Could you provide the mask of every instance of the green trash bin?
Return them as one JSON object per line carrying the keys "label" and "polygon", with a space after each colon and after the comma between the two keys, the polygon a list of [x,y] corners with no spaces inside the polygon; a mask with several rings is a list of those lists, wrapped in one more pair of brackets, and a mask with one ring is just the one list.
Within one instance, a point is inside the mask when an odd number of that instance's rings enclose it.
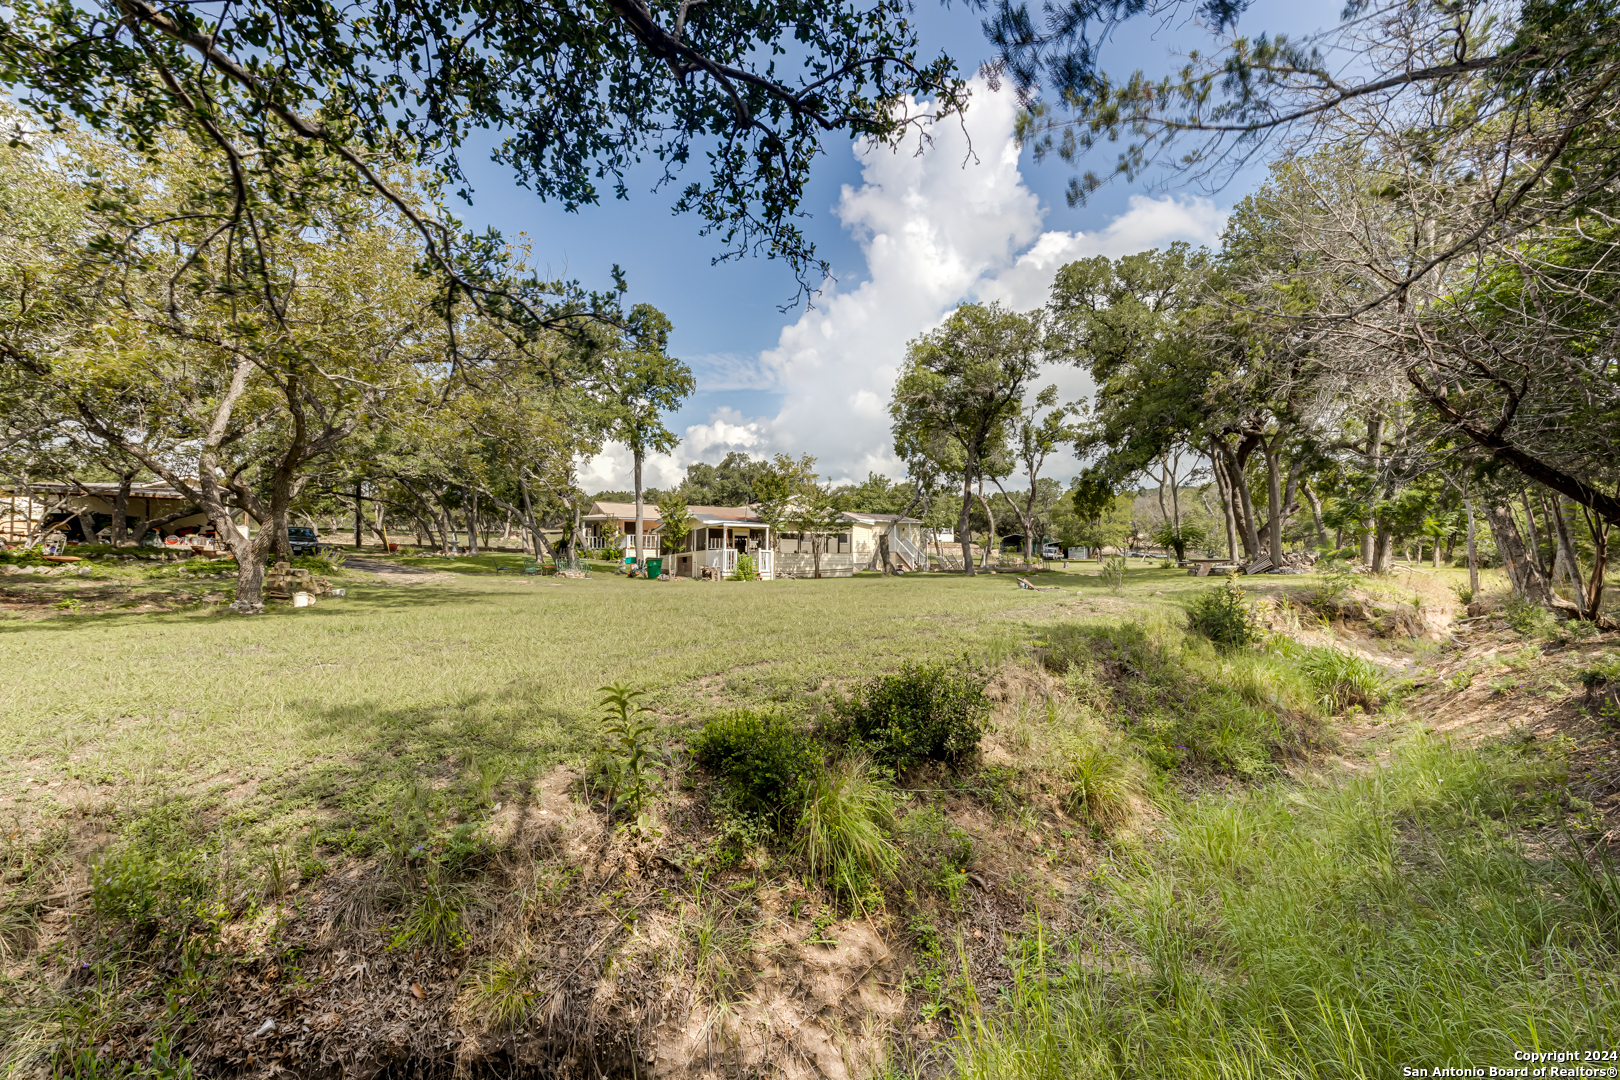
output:
{"label": "green trash bin", "polygon": [[655,580],[661,577],[663,558],[648,558],[646,561],[647,578]]}

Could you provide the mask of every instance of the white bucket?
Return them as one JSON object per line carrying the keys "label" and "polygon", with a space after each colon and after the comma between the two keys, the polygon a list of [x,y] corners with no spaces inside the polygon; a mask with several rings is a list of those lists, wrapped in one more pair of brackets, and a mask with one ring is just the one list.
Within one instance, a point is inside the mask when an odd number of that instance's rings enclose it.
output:
{"label": "white bucket", "polygon": [[299,608],[312,606],[315,602],[315,597],[310,593],[303,591],[295,592],[292,598],[292,607]]}

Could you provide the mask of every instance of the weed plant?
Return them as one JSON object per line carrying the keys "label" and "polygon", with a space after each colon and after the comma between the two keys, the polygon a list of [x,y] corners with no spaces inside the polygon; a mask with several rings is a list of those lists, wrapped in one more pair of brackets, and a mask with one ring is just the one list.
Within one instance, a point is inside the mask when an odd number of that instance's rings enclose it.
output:
{"label": "weed plant", "polygon": [[1501,614],[1510,628],[1526,637],[1544,636],[1551,632],[1555,623],[1553,614],[1545,608],[1526,600],[1515,594],[1509,594],[1504,601]]}
{"label": "weed plant", "polygon": [[1162,623],[1099,625],[1058,624],[1047,632],[1046,668],[1064,675],[1072,693],[1093,712],[1115,718],[1139,753],[1156,768],[1167,771],[1187,766],[1257,779],[1273,772],[1272,757],[1303,738],[1302,721],[1314,698],[1307,680],[1286,654],[1276,650],[1217,651],[1207,640]]}
{"label": "weed plant", "polygon": [[1164,849],[1118,881],[1103,909],[1104,935],[1015,953],[1020,966],[1005,1005],[971,1026],[959,1045],[957,1073],[970,1078],[1113,1076],[1352,1078],[1397,1075],[1400,1062],[1510,1066],[1516,1050],[1606,1045],[1620,1026],[1620,945],[1613,916],[1620,899],[1611,867],[1594,866],[1543,835],[1552,808],[1541,792],[1564,782],[1558,759],[1529,757],[1508,748],[1466,750],[1423,737],[1398,748],[1389,767],[1304,789],[1282,783],[1235,799],[1207,798],[1173,812]]}
{"label": "weed plant", "polygon": [[648,710],[636,700],[647,693],[618,683],[598,688],[603,696],[598,705],[606,710],[605,731],[609,738],[609,746],[597,755],[593,772],[599,789],[614,816],[638,813],[651,791],[653,779],[650,757],[649,737],[655,726],[639,717]]}
{"label": "weed plant", "polygon": [[1353,705],[1371,711],[1379,707],[1387,695],[1387,680],[1382,669],[1371,661],[1331,646],[1293,649],[1294,657],[1318,696],[1318,703],[1326,711],[1341,712]]}
{"label": "weed plant", "polygon": [[516,956],[490,959],[475,967],[469,976],[466,997],[467,1006],[487,1031],[499,1034],[512,1030],[525,1021],[534,1007],[536,979],[544,972],[533,954],[531,945],[525,941],[519,946]]}
{"label": "weed plant", "polygon": [[975,857],[975,846],[971,835],[951,824],[937,807],[927,807],[909,812],[901,821],[897,831],[903,849],[897,868],[901,884],[916,894],[935,894],[954,908],[960,904],[965,894],[968,879],[967,875]]}
{"label": "weed plant", "polygon": [[465,911],[470,899],[470,889],[463,883],[453,881],[447,869],[436,860],[430,860],[426,865],[417,884],[410,897],[406,914],[394,932],[391,942],[393,948],[424,948],[436,951],[446,951],[462,947],[470,940],[465,925]]}
{"label": "weed plant", "polygon": [[1125,556],[1117,555],[1103,560],[1100,566],[1100,575],[1113,592],[1119,592],[1124,586],[1128,564]]}
{"label": "weed plant", "polygon": [[1131,801],[1139,792],[1132,759],[1127,752],[1105,740],[1099,739],[1081,747],[1069,764],[1068,777],[1073,785],[1065,797],[1065,807],[1071,814],[1104,830],[1109,830],[1124,824],[1131,816]]}

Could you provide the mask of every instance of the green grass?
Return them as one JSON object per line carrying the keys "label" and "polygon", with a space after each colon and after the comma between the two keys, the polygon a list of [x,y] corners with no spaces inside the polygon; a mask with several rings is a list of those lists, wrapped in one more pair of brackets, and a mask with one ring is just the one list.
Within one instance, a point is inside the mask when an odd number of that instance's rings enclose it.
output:
{"label": "green grass", "polygon": [[852,579],[742,583],[649,582],[604,575],[581,581],[506,577],[402,587],[348,583],[348,597],[246,619],[204,612],[138,615],[84,615],[0,622],[7,692],[0,706],[0,812],[46,818],[67,808],[62,793],[28,781],[73,781],[124,805],[142,804],[182,791],[207,805],[230,791],[234,806],[261,827],[302,821],[320,807],[339,829],[375,830],[418,778],[443,775],[460,756],[504,759],[514,779],[533,776],[560,761],[580,762],[596,747],[600,728],[595,689],[616,680],[647,688],[665,722],[698,721],[726,706],[773,703],[811,709],[835,685],[896,668],[904,661],[987,654],[1029,638],[1021,624],[1046,620],[1075,594],[1021,592],[1008,577]]}
{"label": "green grass", "polygon": [[[1016,764],[964,765],[963,790],[1051,779],[1050,802],[1105,847],[1074,884],[1073,936],[1040,930],[1006,944],[1016,978],[1001,1000],[976,1002],[946,939],[935,942],[931,1009],[951,1020],[958,1071],[967,1076],[1385,1077],[1411,1064],[1510,1063],[1513,1045],[1550,1050],[1592,1044],[1620,1025],[1620,881],[1569,857],[1558,756],[1409,740],[1382,766],[1290,777],[1282,767],[1338,709],[1382,691],[1381,676],[1326,652],[1281,645],[1222,651],[1184,629],[1187,606],[1211,584],[1173,570],[1129,569],[1119,595],[1090,563],[1040,577],[1060,592],[1019,591],[1010,576],[912,576],[746,583],[646,582],[600,573],[585,581],[492,573],[498,555],[400,561],[461,576],[395,587],[347,574],[348,597],[246,619],[207,612],[0,619],[0,850],[5,887],[40,891],[63,876],[70,837],[98,836],[91,910],[172,943],[263,904],[347,856],[382,854],[394,869],[386,921],[399,949],[452,951],[483,924],[476,876],[490,857],[477,826],[504,797],[557,764],[584,765],[606,744],[598,688],[615,683],[646,689],[656,754],[728,709],[780,712],[802,731],[863,682],[913,663],[1042,664],[1064,693],[1009,703],[1000,715]],[[924,897],[935,921],[969,906],[976,842],[929,800],[880,788],[843,761],[816,792],[793,873],[825,874],[854,909],[877,910],[904,891]],[[692,963],[717,1001],[751,964],[748,941],[712,912],[700,885],[671,963]],[[523,1022],[539,982],[517,955],[468,971],[471,1011],[494,1030]],[[61,1027],[72,1046],[95,1045],[120,1005],[65,996],[84,1016],[45,1020],[0,1008],[0,1044]],[[25,951],[35,931],[16,907],[0,906],[0,957]],[[1301,577],[1254,583],[1254,590],[1312,587]]]}
{"label": "green grass", "polygon": [[1019,950],[1019,979],[1003,1008],[981,1012],[959,1045],[957,1069],[964,1077],[1251,1077],[1350,1078],[1400,1076],[1402,1066],[1511,1067],[1515,1050],[1610,1049],[1620,1024],[1620,878],[1578,859],[1551,826],[1543,789],[1562,783],[1557,756],[1525,757],[1504,749],[1466,750],[1420,736],[1401,745],[1390,768],[1302,787],[1283,782],[1235,799],[1203,799],[1171,808],[1165,844],[1108,884],[1097,913],[1100,931],[1066,940],[1035,934]]}

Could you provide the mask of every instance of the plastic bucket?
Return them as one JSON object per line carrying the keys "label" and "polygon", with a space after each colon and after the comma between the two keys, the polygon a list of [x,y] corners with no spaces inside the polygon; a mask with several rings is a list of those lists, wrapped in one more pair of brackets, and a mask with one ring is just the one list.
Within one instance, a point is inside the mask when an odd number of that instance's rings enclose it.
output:
{"label": "plastic bucket", "polygon": [[656,580],[661,576],[662,572],[663,558],[650,558],[646,560],[647,578]]}

